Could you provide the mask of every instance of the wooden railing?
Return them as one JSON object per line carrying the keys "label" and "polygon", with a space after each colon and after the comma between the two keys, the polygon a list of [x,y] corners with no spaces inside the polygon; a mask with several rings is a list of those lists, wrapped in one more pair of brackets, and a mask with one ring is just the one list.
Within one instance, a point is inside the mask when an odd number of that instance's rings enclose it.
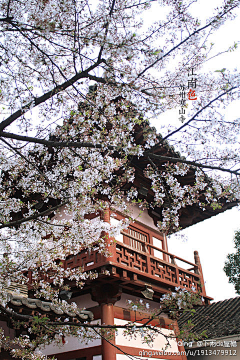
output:
{"label": "wooden railing", "polygon": [[[202,275],[198,266],[191,262],[181,258],[155,246],[138,239],[138,241],[143,243],[142,250],[137,249],[118,241],[114,242],[111,247],[111,255],[107,257],[95,251],[84,250],[80,253],[71,257],[64,261],[64,267],[67,268],[83,267],[85,271],[95,270],[105,265],[110,264],[124,270],[128,270],[137,274],[142,275],[173,287],[183,287],[189,290],[193,288],[200,291],[204,297],[206,295]],[[157,250],[164,254],[168,261],[158,258],[153,255],[153,250]],[[177,264],[178,260],[185,265],[185,269]],[[128,234],[124,233],[125,236],[133,237]]]}
{"label": "wooden railing", "polygon": [[152,254],[153,256],[153,250],[156,250],[161,253],[166,255],[165,258],[167,259],[171,259],[171,263],[175,265],[177,265],[176,262],[177,259],[185,264],[191,265],[191,268],[187,270],[191,271],[194,270],[194,272],[198,273],[198,266],[195,264],[170,253],[162,249],[133,236],[123,231],[121,233],[125,236],[132,239],[136,242],[141,243],[144,251],[145,252],[148,254]]}
{"label": "wooden railing", "polygon": [[[148,253],[134,249],[122,243],[117,242],[116,247],[116,261],[119,266],[127,268],[138,273],[145,273],[148,277],[156,280],[157,279],[161,282],[172,286],[185,288],[189,290],[194,288],[205,295],[205,291],[203,289],[202,277],[198,270],[198,266],[179,257],[157,248],[156,249],[165,253],[171,259],[171,263],[156,257]],[[176,258],[185,264],[193,266],[189,269],[185,269],[176,265]],[[147,244],[148,247],[155,248],[154,246]]]}

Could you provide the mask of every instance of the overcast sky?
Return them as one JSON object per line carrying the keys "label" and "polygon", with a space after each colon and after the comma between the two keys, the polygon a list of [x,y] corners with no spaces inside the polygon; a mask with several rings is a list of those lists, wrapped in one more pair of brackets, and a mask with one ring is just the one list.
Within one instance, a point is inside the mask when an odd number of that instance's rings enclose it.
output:
{"label": "overcast sky", "polygon": [[187,241],[183,241],[180,239],[173,236],[169,238],[168,244],[170,253],[173,253],[183,258],[193,262],[194,258],[193,254],[194,250],[198,250],[203,271],[207,295],[214,298],[214,301],[222,300],[236,296],[233,285],[228,283],[228,279],[223,270],[225,260],[228,253],[234,252],[233,239],[235,230],[240,229],[240,214],[239,209],[235,208],[213,217],[198,224],[190,227],[182,232],[187,235]]}

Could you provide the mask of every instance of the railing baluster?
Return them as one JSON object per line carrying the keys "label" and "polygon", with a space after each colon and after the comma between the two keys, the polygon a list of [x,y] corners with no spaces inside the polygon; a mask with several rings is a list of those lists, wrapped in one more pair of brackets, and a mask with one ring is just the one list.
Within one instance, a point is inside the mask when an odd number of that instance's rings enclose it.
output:
{"label": "railing baluster", "polygon": [[171,260],[171,263],[175,265],[176,265],[175,256],[173,255],[170,256]]}

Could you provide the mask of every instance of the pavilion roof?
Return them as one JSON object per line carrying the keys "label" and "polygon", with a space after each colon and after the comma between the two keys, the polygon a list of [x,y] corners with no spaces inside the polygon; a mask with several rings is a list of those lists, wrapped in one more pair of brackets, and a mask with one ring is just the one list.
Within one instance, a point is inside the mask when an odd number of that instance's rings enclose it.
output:
{"label": "pavilion roof", "polygon": [[[179,220],[181,229],[183,229],[223,212],[238,205],[239,201],[229,201],[227,198],[223,197],[219,199],[219,206],[214,209],[212,206],[206,204],[205,197],[200,195],[201,203],[205,205],[204,209],[197,204],[195,204],[181,208]],[[149,203],[154,203],[154,193],[151,187],[151,180],[146,177],[145,170],[149,162],[148,155],[139,157],[136,156],[132,158],[131,164],[135,169],[135,179],[133,183],[128,183],[124,184],[123,188],[128,189],[134,186],[138,189],[139,194]],[[153,154],[162,156],[160,158],[154,159],[154,163],[159,171],[159,173],[166,170],[166,166],[168,163],[165,158],[170,158],[182,160],[185,160],[185,157],[182,157],[179,152],[175,151],[173,146],[171,146],[164,140],[161,144],[162,137],[158,134],[157,136],[160,144],[154,147]],[[187,185],[194,186],[196,179],[196,167],[190,166],[189,171],[183,176],[176,176],[177,179],[182,186]],[[135,139],[137,144],[144,144],[144,134],[149,131],[156,132],[155,128],[151,127],[146,123],[143,125],[135,125]],[[150,216],[152,217],[155,223],[162,220],[161,213],[162,208],[169,206],[169,199],[165,198],[165,202],[161,208],[155,206],[155,208],[151,207],[148,211]],[[212,179],[205,174],[205,182],[212,186]],[[169,162],[171,165],[171,160]]]}
{"label": "pavilion roof", "polygon": [[[149,214],[153,219],[155,223],[162,220],[162,210],[169,207],[174,201],[168,197],[165,197],[163,205],[161,207],[154,205],[154,193],[152,189],[151,181],[146,175],[146,170],[149,163],[149,157],[146,151],[143,156],[128,156],[130,166],[135,169],[135,178],[133,182],[123,182],[120,187],[126,191],[133,187],[137,188],[139,198],[144,200],[151,205],[148,210]],[[154,159],[154,163],[159,173],[168,171],[167,168],[171,163],[171,159],[175,159],[174,164],[177,159],[184,160],[180,153],[175,151],[173,147],[168,144],[168,142],[162,139],[161,135],[157,134],[155,128],[151,127],[147,121],[143,121],[142,116],[139,115],[140,123],[136,123],[132,131],[136,144],[144,145],[146,141],[146,134],[153,133],[157,136],[158,144],[151,150],[152,154],[156,155],[161,157]],[[235,206],[238,205],[238,201],[229,201],[226,197],[218,198],[218,206],[214,209],[208,204],[203,192],[198,196],[202,206],[196,203],[189,206],[182,207],[179,211],[179,224],[182,229],[200,222]],[[32,202],[32,208],[43,212],[59,204],[60,200],[53,198],[49,198],[47,203],[43,201],[43,194],[39,193],[30,194],[26,199],[18,185],[19,179],[15,177],[15,188],[13,180],[11,185],[12,196],[21,199],[22,203],[26,203],[26,213],[27,211],[27,203]],[[176,177],[181,186],[187,185],[194,186],[196,179],[196,167],[191,165],[188,171],[185,175]],[[48,147],[49,158],[49,162],[47,166],[49,171],[54,166],[58,158],[57,153],[57,149]],[[11,214],[13,220],[19,220],[24,217],[24,207],[20,212]],[[72,119],[70,117],[68,122],[64,123],[63,131],[70,132]],[[36,163],[41,162],[41,157],[36,151],[31,153],[36,159]],[[60,141],[59,135],[51,134],[49,139],[53,141]],[[211,188],[212,180],[206,174],[204,180]],[[89,105],[80,102],[79,107],[85,109]],[[121,176],[125,169],[121,168],[115,174]],[[129,111],[135,116],[137,113],[133,106]],[[123,100],[121,97],[111,100],[116,103]],[[106,123],[106,129],[112,129],[112,124]],[[8,174],[5,174],[4,182],[8,184]],[[111,156],[117,157],[122,155],[116,152]],[[68,176],[72,179],[72,174]],[[98,194],[99,198],[103,195]]]}

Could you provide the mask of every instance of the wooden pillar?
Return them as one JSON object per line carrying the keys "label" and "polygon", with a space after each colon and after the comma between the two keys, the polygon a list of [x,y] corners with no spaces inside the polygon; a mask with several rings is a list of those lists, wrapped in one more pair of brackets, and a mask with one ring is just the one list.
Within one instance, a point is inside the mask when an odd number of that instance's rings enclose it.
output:
{"label": "wooden pillar", "polygon": [[[163,250],[168,252],[167,239],[165,232],[163,235],[162,247],[163,245]],[[163,253],[163,260],[169,262],[169,256],[167,254]]]}
{"label": "wooden pillar", "polygon": [[[108,331],[107,331],[105,336],[106,340],[102,337],[102,360],[115,360],[116,358],[116,348],[114,347],[115,343],[115,336],[112,334],[110,337],[111,331],[112,330]],[[101,323],[104,324],[110,325],[114,325],[114,319],[113,304],[111,303],[104,303],[102,304],[101,305]]]}
{"label": "wooden pillar", "polygon": [[194,256],[195,264],[197,265],[198,273],[200,276],[201,287],[202,287],[201,291],[204,297],[205,295],[206,297],[206,293],[204,281],[202,269],[200,259],[198,252],[199,251],[194,251]]}
{"label": "wooden pillar", "polygon": [[[91,288],[92,300],[97,301],[101,308],[101,323],[107,325],[114,325],[114,315],[113,306],[116,301],[120,300],[121,296],[121,289],[117,284],[113,284],[106,282],[107,283],[97,284]],[[116,355],[115,340],[114,331],[109,330],[107,329],[102,339],[102,360],[116,360]]]}
{"label": "wooden pillar", "polygon": [[[116,245],[114,242],[114,238],[109,237],[109,235],[107,232],[103,232],[102,235],[103,238],[104,236],[105,243],[107,246],[106,250],[107,249],[109,253],[109,255],[105,257],[105,260],[111,262],[116,262]],[[101,220],[110,224],[110,215],[111,213],[109,207],[107,207],[102,211],[100,216]]]}
{"label": "wooden pillar", "polygon": [[106,207],[105,209],[101,211],[101,215],[100,216],[101,220],[105,221],[106,222],[110,223],[110,211],[109,207]]}

